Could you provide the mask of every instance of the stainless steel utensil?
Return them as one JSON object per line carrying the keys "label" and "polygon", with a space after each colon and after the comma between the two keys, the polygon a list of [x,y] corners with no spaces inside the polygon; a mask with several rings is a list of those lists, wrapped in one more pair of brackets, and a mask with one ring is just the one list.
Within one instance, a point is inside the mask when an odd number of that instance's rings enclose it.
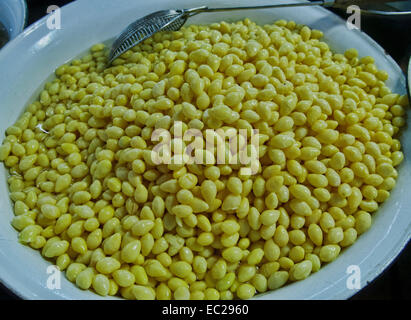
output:
{"label": "stainless steel utensil", "polygon": [[177,31],[182,27],[188,18],[203,12],[234,11],[233,10],[260,9],[290,7],[313,6],[345,7],[350,4],[358,4],[381,2],[390,2],[394,0],[358,0],[354,1],[344,0],[327,0],[323,1],[318,1],[294,3],[278,4],[259,6],[233,7],[227,8],[210,8],[206,6],[196,7],[198,8],[164,10],[155,12],[137,20],[128,26],[118,37],[113,44],[109,56],[109,64],[126,51],[158,32],[163,31]]}

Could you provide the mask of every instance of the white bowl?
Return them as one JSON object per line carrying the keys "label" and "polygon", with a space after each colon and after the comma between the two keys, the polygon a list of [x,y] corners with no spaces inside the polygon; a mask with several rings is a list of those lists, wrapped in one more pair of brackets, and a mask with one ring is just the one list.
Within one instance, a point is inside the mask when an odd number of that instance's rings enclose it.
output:
{"label": "white bowl", "polygon": [[8,32],[9,38],[10,40],[16,37],[20,33],[22,32],[27,21],[27,6],[25,0],[2,0],[0,3],[0,21],[5,27]]}
{"label": "white bowl", "polygon": [[[58,66],[87,50],[92,44],[110,39],[119,33],[124,27],[137,18],[161,9],[173,8],[188,8],[207,4],[211,6],[232,6],[232,0],[215,0],[211,1],[197,0],[174,0],[171,5],[168,0],[147,1],[121,0],[117,1],[105,0],[78,0],[62,8],[60,30],[48,30],[46,24],[46,17],[28,28],[0,52],[0,97],[2,97],[2,115],[0,119],[1,139],[5,129],[14,122],[23,111],[29,101],[37,97],[42,85]],[[339,258],[305,280],[288,285],[278,290],[256,297],[262,299],[346,299],[355,293],[356,289],[347,288],[347,268],[351,265],[357,265],[361,272],[361,286],[363,287],[385,269],[399,253],[410,238],[411,232],[411,201],[409,195],[409,187],[411,179],[411,139],[402,139],[403,147],[406,157],[399,169],[399,176],[396,187],[389,198],[373,217],[373,224],[370,230],[360,236],[356,243],[343,252]],[[91,292],[78,289],[63,276],[61,280],[61,289],[48,289],[46,284],[49,276],[46,271],[50,263],[42,258],[38,252],[17,242],[17,232],[9,225],[13,216],[6,179],[8,174],[3,167],[0,171],[0,206],[2,210],[0,217],[0,281],[18,295],[27,299],[99,299],[100,297]],[[389,86],[393,91],[404,95],[406,88],[405,79],[399,67],[374,41],[359,31],[351,31],[346,28],[345,22],[325,9],[312,7],[298,9],[256,10],[213,13],[204,13],[190,19],[188,23],[207,23],[225,20],[236,20],[248,17],[261,24],[269,23],[282,18],[293,20],[324,31],[325,39],[335,51],[339,52],[352,47],[357,48],[361,56],[370,55],[374,57],[378,67],[386,70],[390,74]],[[249,0],[240,0],[235,5],[250,5]],[[267,0],[254,0],[253,5],[266,4]],[[410,128],[407,128],[402,136],[411,136]]]}

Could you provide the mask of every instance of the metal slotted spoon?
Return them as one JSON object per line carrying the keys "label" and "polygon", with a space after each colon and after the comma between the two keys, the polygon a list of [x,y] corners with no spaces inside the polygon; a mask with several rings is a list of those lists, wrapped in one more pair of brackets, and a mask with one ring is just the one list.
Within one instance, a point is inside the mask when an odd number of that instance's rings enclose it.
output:
{"label": "metal slotted spoon", "polygon": [[211,8],[204,6],[187,9],[178,9],[164,10],[155,12],[137,20],[128,26],[118,37],[114,42],[111,49],[108,60],[110,64],[117,58],[125,52],[156,33],[162,31],[177,31],[182,27],[188,18],[203,12],[212,12],[237,10],[258,9],[307,6],[317,6],[315,5],[330,7],[344,7],[352,4],[361,5],[359,4],[382,2],[390,2],[395,0],[358,0],[354,1],[346,0],[326,0],[324,1],[317,1],[294,3],[277,4],[260,6],[233,7],[227,8]]}

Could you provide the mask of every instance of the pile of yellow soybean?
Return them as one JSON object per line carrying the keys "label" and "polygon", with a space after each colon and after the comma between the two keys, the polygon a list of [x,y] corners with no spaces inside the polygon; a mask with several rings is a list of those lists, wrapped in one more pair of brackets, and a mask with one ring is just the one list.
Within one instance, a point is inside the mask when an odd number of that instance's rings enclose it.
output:
{"label": "pile of yellow soybean", "polygon": [[[333,53],[325,42],[319,41],[323,33],[284,19],[262,27],[246,19],[238,22],[184,27],[180,31],[157,34],[116,59],[111,67],[106,66],[107,52],[102,44],[93,45],[89,54],[57,68],[55,80],[46,84],[38,100],[30,104],[14,125],[8,128],[0,152],[0,158],[9,170],[8,182],[15,215],[11,223],[19,232],[19,241],[35,249],[65,272],[66,277],[82,289],[90,289],[103,296],[116,295],[129,299],[246,299],[258,293],[279,288],[287,283],[302,280],[336,258],[342,249],[353,244],[372,224],[371,214],[388,198],[398,175],[396,168],[403,159],[400,141],[394,137],[405,123],[406,97],[392,92],[385,84],[388,74],[377,68],[372,57],[360,57],[354,48],[342,54]],[[149,154],[157,143],[150,138],[155,129],[174,130],[178,120],[181,131],[214,129],[259,131],[258,172],[246,175],[240,173],[241,165],[221,163],[195,164],[154,164]],[[173,136],[171,143],[173,151],[184,149],[189,143],[180,136]]]}

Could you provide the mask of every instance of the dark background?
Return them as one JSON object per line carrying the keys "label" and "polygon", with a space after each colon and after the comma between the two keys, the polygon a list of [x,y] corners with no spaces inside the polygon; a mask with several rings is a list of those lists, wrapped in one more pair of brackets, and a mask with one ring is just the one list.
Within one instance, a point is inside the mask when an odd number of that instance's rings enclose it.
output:
{"label": "dark background", "polygon": [[[351,298],[352,300],[389,299],[411,299],[411,244],[409,243],[393,263],[376,279]],[[409,41],[411,32],[411,18],[400,18],[392,19],[361,16],[361,29],[371,36],[375,40],[397,61],[405,73],[411,53],[411,42]],[[74,0],[27,0],[28,12],[28,26],[48,13],[46,11],[49,5],[62,6]],[[18,298],[0,284],[0,300],[13,300]],[[343,18],[347,16],[344,11],[331,9]]]}

